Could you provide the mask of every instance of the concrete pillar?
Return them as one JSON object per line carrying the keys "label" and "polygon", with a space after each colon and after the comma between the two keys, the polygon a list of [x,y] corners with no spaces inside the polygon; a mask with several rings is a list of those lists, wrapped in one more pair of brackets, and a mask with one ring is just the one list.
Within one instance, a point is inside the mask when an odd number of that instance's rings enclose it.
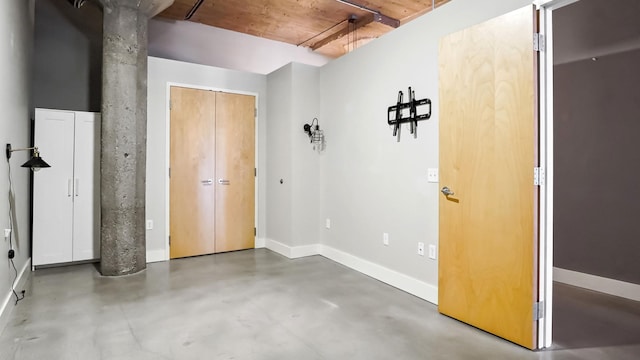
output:
{"label": "concrete pillar", "polygon": [[146,268],[145,196],[147,109],[147,31],[148,19],[172,4],[174,0],[100,0],[103,8],[103,63],[101,169],[101,271],[104,276],[115,276],[136,273]]}

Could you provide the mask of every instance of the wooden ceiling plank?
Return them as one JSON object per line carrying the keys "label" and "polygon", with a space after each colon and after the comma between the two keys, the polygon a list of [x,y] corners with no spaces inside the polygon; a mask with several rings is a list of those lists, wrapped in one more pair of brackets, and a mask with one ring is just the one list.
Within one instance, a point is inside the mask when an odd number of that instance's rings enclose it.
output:
{"label": "wooden ceiling plank", "polygon": [[311,45],[310,48],[313,50],[317,50],[317,49],[345,36],[352,31],[353,31],[365,26],[374,21],[374,14],[370,13],[356,20],[355,25],[353,28],[349,26],[332,34],[317,42]]}
{"label": "wooden ceiling plank", "polygon": [[[370,13],[334,0],[205,0],[190,21],[229,30],[262,37],[295,45],[302,44],[309,44],[340,27],[328,31],[326,30],[355,14],[361,20]],[[432,10],[434,0],[347,0],[394,19],[400,19],[401,25],[423,14]],[[317,42],[312,48],[318,52],[333,57],[339,57],[345,53],[345,44],[350,43],[347,39],[348,29],[333,35],[335,40],[324,43]],[[162,19],[183,20],[185,16],[198,0],[175,0],[173,5],[159,15]],[[367,38],[376,38],[392,30],[393,28],[374,18],[372,22],[357,31],[357,43],[367,33]],[[451,0],[435,0],[435,8]]]}

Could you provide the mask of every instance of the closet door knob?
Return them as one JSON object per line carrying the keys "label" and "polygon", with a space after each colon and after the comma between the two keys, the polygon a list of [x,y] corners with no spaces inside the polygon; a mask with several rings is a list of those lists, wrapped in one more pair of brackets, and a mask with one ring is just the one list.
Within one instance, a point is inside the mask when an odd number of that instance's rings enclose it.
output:
{"label": "closet door knob", "polygon": [[218,179],[218,183],[222,185],[230,185],[230,181],[226,179]]}
{"label": "closet door knob", "polygon": [[213,180],[211,179],[205,179],[207,180],[203,180],[200,182],[204,185],[211,185],[213,184]]}

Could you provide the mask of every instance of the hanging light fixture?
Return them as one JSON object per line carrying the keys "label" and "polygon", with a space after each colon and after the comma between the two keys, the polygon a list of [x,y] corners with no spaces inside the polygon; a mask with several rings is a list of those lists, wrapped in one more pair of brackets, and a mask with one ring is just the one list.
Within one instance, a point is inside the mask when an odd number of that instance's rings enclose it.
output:
{"label": "hanging light fixture", "polygon": [[314,118],[310,124],[305,124],[303,127],[304,132],[309,136],[310,142],[313,146],[313,149],[321,152],[325,147],[325,140],[323,131],[319,127],[319,123],[317,118]]}
{"label": "hanging light fixture", "polygon": [[20,166],[30,168],[34,171],[38,171],[41,168],[47,168],[51,166],[45,162],[41,157],[37,147],[30,147],[26,148],[12,149],[11,144],[6,144],[6,157],[8,162],[11,157],[12,152],[19,151],[27,151],[32,150],[32,157],[26,162]]}

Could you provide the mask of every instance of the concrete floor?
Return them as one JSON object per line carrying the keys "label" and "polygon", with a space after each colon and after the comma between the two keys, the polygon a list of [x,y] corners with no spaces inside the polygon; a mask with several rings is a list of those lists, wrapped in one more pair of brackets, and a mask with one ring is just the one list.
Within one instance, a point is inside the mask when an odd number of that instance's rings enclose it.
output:
{"label": "concrete floor", "polygon": [[[533,352],[438,314],[436,306],[319,256],[290,260],[264,249],[260,249],[151,264],[144,273],[118,278],[102,278],[92,264],[37,270],[28,282],[26,297],[10,314],[7,325],[0,336],[0,359],[258,359],[263,360],[364,359],[640,359],[640,306],[635,302],[608,297],[566,286],[557,286],[557,323],[579,317],[580,322],[559,326],[556,332],[557,344],[550,350]],[[592,314],[592,320],[584,319],[584,314]]]}

